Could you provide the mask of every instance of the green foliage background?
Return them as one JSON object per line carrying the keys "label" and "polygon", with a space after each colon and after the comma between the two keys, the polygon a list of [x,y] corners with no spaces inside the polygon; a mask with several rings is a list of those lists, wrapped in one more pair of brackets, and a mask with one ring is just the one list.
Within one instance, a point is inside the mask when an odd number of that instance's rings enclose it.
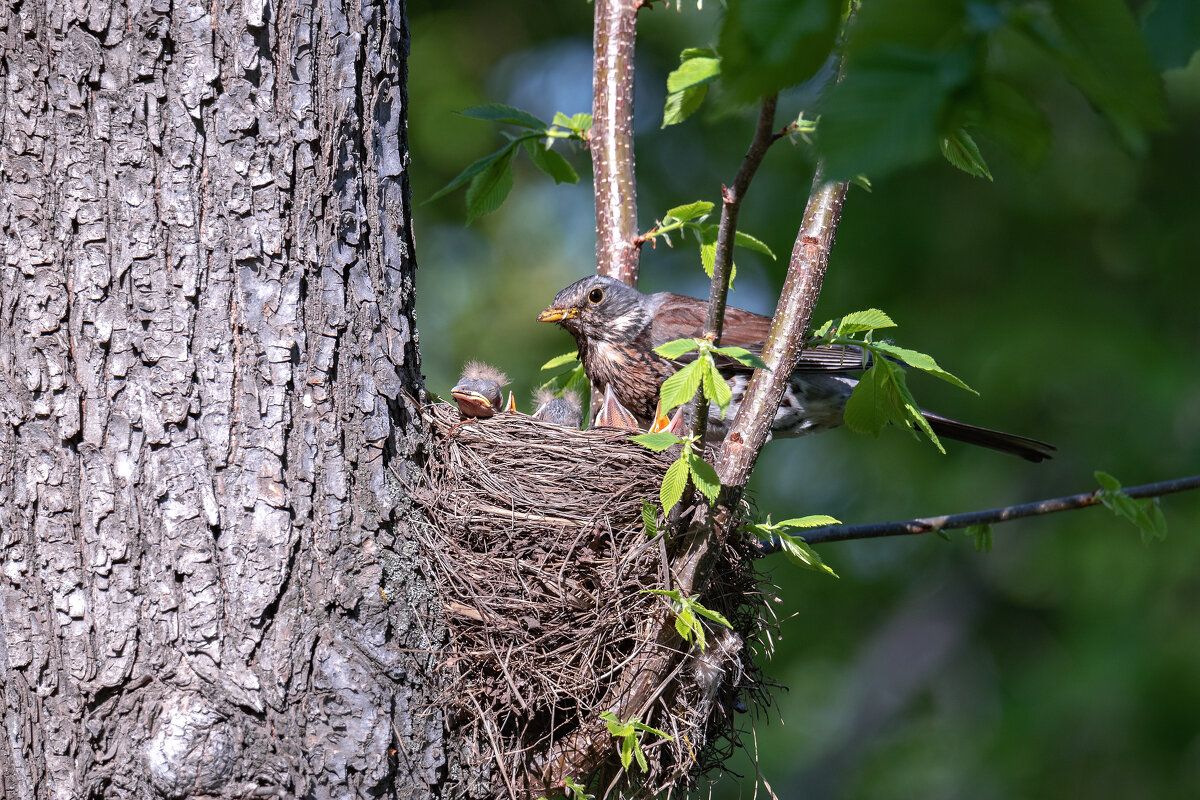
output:
{"label": "green foliage background", "polygon": [[[845,431],[768,445],[752,485],[757,504],[778,519],[821,512],[854,523],[969,510],[1088,490],[1099,468],[1130,485],[1200,472],[1200,61],[1165,73],[1168,127],[1145,137],[1144,152],[1136,155],[1091,104],[1037,53],[1015,46],[1005,51],[1006,69],[1049,122],[1052,137],[1042,158],[1031,165],[993,141],[978,139],[996,181],[972,179],[940,160],[874,177],[872,192],[851,189],[816,319],[870,306],[885,309],[900,325],[896,341],[932,355],[982,394],[981,399],[920,376],[909,382],[922,405],[958,418],[1050,440],[1060,456],[1040,466],[950,443],[948,456],[896,430],[873,439]],[[767,671],[787,687],[765,719],[755,720],[760,770],[781,798],[1187,798],[1200,796],[1200,499],[1184,494],[1163,501],[1172,533],[1165,543],[1143,546],[1134,528],[1098,509],[996,526],[994,552],[977,554],[969,539],[925,537],[829,545],[821,550],[841,580],[795,569],[780,555],[767,566],[781,598],[782,637]],[[489,361],[509,372],[524,410],[540,364],[573,346],[565,332],[533,321],[559,288],[593,270],[594,226],[587,154],[573,154],[580,184],[556,186],[519,157],[514,191],[501,209],[466,226],[461,191],[417,208],[419,326],[429,388],[445,395],[468,357]],[[543,117],[589,110],[592,6],[579,0],[556,3],[420,0],[411,3],[410,122],[414,198],[425,200],[473,160],[503,143],[494,125],[453,114],[483,101],[511,103]],[[673,205],[719,198],[720,185],[731,181],[752,132],[753,109],[704,109],[680,125],[660,131],[665,82],[684,48],[717,45],[718,3],[642,12],[637,45],[637,160],[642,230]],[[781,255],[780,263],[740,250],[733,304],[770,314],[812,178],[809,150],[782,141],[770,152],[742,210],[741,225]],[[643,252],[641,288],[704,296],[708,288],[691,242]],[[742,757],[715,791],[718,797],[750,796],[755,769]],[[1180,25],[1161,25],[1150,54],[1159,65],[1178,63]],[[814,101],[803,87],[781,95],[780,123]]]}

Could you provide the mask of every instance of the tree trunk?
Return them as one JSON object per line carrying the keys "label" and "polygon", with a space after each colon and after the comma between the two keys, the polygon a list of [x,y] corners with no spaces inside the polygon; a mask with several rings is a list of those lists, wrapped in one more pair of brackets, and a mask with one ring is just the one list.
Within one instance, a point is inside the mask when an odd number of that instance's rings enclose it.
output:
{"label": "tree trunk", "polygon": [[114,3],[49,1],[0,5],[0,224],[5,258],[0,286],[0,515],[4,744],[0,749],[0,794],[7,798],[342,796],[442,797],[459,792],[439,784],[458,771],[455,750],[445,743],[434,678],[441,629],[407,532],[415,517],[388,472],[409,466],[422,440],[404,394],[420,386],[413,299],[405,86],[408,33],[402,0],[267,3],[262,0]]}

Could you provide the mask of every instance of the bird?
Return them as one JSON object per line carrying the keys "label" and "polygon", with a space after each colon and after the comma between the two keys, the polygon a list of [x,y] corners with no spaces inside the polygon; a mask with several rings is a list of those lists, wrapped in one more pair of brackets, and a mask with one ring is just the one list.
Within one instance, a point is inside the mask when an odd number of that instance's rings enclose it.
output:
{"label": "bird", "polygon": [[[681,364],[654,353],[656,347],[675,339],[701,337],[705,329],[709,302],[669,292],[645,294],[611,277],[593,276],[576,281],[559,292],[549,306],[538,315],[537,321],[558,323],[574,337],[586,375],[596,385],[611,389],[617,402],[630,411],[644,427],[655,422],[659,387]],[[803,349],[780,408],[771,424],[772,437],[797,437],[841,426],[846,402],[858,381],[855,375],[870,366],[870,355],[855,347],[830,345]],[[934,432],[939,436],[1010,453],[1036,463],[1050,457],[1055,446],[1030,438],[976,426],[921,410]],[[720,345],[736,345],[760,356],[772,319],[766,316],[727,306]],[[714,405],[710,416],[709,438],[722,439],[748,384],[751,368],[723,357],[716,362],[734,394],[729,411],[723,419]]]}
{"label": "bird", "polygon": [[605,385],[604,398],[594,420],[594,427],[605,427],[623,429],[633,431],[640,431],[641,427],[636,416],[618,400],[613,390],[613,385]]}
{"label": "bird", "polygon": [[560,395],[556,395],[553,389],[539,389],[534,396],[535,410],[532,416],[541,421],[579,430],[582,419],[582,409],[580,397],[576,392],[567,389]]}
{"label": "bird", "polygon": [[[462,415],[469,418],[489,418],[503,410],[502,405],[503,399],[502,388],[510,382],[505,374],[493,366],[477,361],[469,361],[464,365],[459,382],[451,389],[451,394]],[[509,406],[513,405],[511,392]]]}

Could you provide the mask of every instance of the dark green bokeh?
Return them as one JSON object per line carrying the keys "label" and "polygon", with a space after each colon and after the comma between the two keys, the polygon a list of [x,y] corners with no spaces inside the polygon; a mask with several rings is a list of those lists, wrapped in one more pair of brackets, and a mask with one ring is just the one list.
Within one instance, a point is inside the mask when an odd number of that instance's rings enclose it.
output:
{"label": "dark green bokeh", "polygon": [[[1200,246],[1200,64],[1166,74],[1170,130],[1149,136],[1146,155],[1135,158],[1086,100],[1034,54],[1015,46],[1002,54],[1050,125],[1049,150],[1032,168],[991,141],[979,141],[996,182],[972,179],[941,162],[899,172],[849,194],[817,319],[877,305],[898,321],[897,342],[927,352],[982,393],[981,399],[915,375],[909,383],[923,405],[966,420],[1050,440],[1061,448],[1058,458],[1040,465],[951,444],[947,456],[897,430],[872,440],[843,431],[768,445],[752,485],[758,506],[777,518],[824,512],[853,523],[969,510],[1092,489],[1094,468],[1111,472],[1128,485],[1200,472]],[[774,562],[767,565],[781,597],[782,637],[766,671],[790,688],[756,725],[759,767],[779,797],[844,798],[1183,798],[1200,796],[1200,497],[1184,494],[1163,500],[1171,532],[1166,543],[1142,546],[1135,530],[1099,509],[996,526],[994,552],[979,554],[966,537],[887,540],[825,546],[821,554],[843,577],[837,581]],[[575,153],[581,184],[556,187],[519,157],[515,189],[501,210],[466,227],[462,192],[417,208],[418,318],[428,388],[444,395],[467,358],[487,359],[511,374],[523,410],[542,362],[573,347],[564,331],[532,321],[559,288],[593,270],[594,225],[586,153]],[[503,4],[479,1],[410,3],[413,44],[409,86],[414,198],[421,201],[501,141],[494,126],[452,113],[480,102],[508,102],[543,116],[589,110],[591,6],[583,2]],[[719,8],[685,3],[681,14],[657,7],[639,20],[637,157],[642,228],[672,206],[698,199],[718,200],[721,183],[731,181],[752,132],[752,109],[719,117],[704,109],[681,125],[659,131],[666,78],[684,47],[714,45]],[[780,142],[769,155],[741,213],[742,226],[787,259],[812,176],[807,148]],[[642,253],[642,289],[707,294],[693,241]],[[787,265],[740,251],[734,304],[769,313]],[[750,796],[756,772],[744,757],[715,790],[718,797]],[[781,97],[781,121],[813,101],[795,89]]]}

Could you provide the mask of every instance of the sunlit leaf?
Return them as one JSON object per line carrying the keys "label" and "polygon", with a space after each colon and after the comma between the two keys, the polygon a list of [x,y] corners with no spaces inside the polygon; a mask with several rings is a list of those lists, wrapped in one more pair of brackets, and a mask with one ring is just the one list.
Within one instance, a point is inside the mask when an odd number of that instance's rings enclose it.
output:
{"label": "sunlit leaf", "polygon": [[689,473],[688,464],[684,459],[678,459],[670,465],[663,479],[660,489],[660,502],[665,514],[669,514],[674,507],[679,502],[686,487]]}

